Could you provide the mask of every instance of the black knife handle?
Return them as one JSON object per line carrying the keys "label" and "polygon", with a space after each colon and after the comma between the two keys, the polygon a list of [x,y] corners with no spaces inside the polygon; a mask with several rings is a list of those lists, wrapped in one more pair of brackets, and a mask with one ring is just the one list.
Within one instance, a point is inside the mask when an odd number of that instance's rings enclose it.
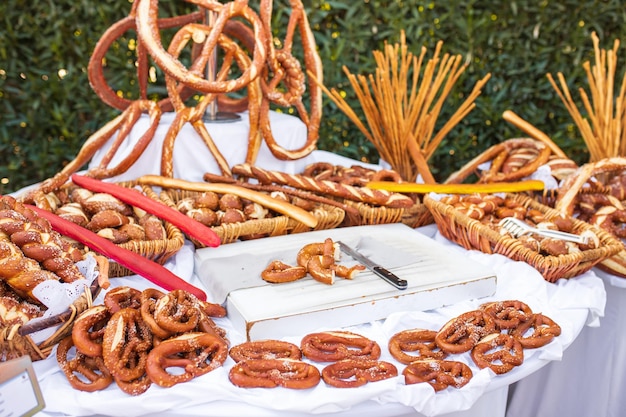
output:
{"label": "black knife handle", "polygon": [[408,284],[406,280],[400,278],[388,270],[379,266],[375,266],[377,267],[372,268],[372,271],[391,284],[395,287],[402,290],[407,288]]}

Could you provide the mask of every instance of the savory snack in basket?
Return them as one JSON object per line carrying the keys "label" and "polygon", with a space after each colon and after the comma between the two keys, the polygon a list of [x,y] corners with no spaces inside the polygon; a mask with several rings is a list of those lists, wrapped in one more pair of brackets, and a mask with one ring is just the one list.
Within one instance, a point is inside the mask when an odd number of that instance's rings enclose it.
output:
{"label": "savory snack in basket", "polygon": [[316,362],[332,362],[347,359],[362,359],[379,360],[381,353],[381,349],[377,342],[359,334],[347,331],[327,331],[308,334],[301,340],[300,347],[304,356]]}
{"label": "savory snack in basket", "polygon": [[399,374],[398,373],[396,366],[389,362],[369,359],[345,359],[331,363],[323,368],[321,374],[325,383],[336,388],[352,388],[362,386],[370,382],[375,382],[395,377]]}
{"label": "savory snack in basket", "polygon": [[425,359],[415,361],[406,366],[402,373],[405,378],[405,384],[427,383],[432,386],[435,392],[441,391],[449,387],[460,388],[466,385],[472,378],[473,374],[469,366],[463,362],[447,360],[429,359]]}

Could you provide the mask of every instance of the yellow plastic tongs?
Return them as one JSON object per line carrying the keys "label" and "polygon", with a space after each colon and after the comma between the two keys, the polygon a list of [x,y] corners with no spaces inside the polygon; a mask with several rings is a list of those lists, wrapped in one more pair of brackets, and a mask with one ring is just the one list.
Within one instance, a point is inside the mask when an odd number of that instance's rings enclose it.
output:
{"label": "yellow plastic tongs", "polygon": [[515,182],[505,182],[478,184],[430,184],[406,182],[376,181],[372,181],[366,184],[367,188],[404,193],[428,193],[432,192],[442,194],[461,194],[484,193],[514,192],[531,191],[542,191],[545,186],[544,182],[539,180],[524,180]]}

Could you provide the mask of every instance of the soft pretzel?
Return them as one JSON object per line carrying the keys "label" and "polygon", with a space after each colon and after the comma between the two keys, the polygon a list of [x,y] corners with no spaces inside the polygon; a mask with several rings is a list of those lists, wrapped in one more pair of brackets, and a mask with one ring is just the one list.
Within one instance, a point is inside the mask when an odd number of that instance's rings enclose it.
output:
{"label": "soft pretzel", "polygon": [[279,386],[292,389],[307,389],[315,387],[320,382],[320,371],[314,366],[304,361],[282,358],[284,359],[273,358],[275,359],[248,359],[237,362],[229,372],[229,379],[235,385],[244,388],[274,388]]}
{"label": "soft pretzel", "polygon": [[447,387],[460,388],[467,384],[471,379],[473,374],[468,365],[459,361],[428,359],[414,361],[404,369],[403,374],[407,385],[426,382],[431,385],[436,392],[446,389]]}
{"label": "soft pretzel", "polygon": [[376,360],[380,358],[381,350],[377,342],[361,335],[352,332],[344,331],[329,331],[325,332],[310,333],[302,338],[300,347],[305,357],[317,362],[330,362],[345,359],[369,359]]}

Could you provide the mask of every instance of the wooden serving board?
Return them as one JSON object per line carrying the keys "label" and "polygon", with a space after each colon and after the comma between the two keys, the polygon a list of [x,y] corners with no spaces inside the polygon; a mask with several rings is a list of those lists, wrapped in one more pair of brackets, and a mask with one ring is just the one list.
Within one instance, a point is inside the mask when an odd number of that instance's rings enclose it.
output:
{"label": "wooden serving board", "polygon": [[[464,300],[489,296],[495,293],[497,278],[492,269],[459,254],[404,224],[392,224],[339,228],[232,243],[215,248],[200,249],[196,251],[195,271],[215,302],[225,303],[233,325],[251,340],[299,335],[323,328],[341,328],[383,319],[395,312],[416,310],[423,311],[437,308]],[[340,240],[357,249],[408,282],[407,290],[398,290],[369,271],[363,271],[352,280],[337,278],[332,285],[323,284],[308,276],[293,283],[271,284],[261,280],[260,273],[275,258],[295,266],[297,251],[308,243],[322,242],[327,238]],[[339,263],[349,266],[357,263],[343,253]]]}

